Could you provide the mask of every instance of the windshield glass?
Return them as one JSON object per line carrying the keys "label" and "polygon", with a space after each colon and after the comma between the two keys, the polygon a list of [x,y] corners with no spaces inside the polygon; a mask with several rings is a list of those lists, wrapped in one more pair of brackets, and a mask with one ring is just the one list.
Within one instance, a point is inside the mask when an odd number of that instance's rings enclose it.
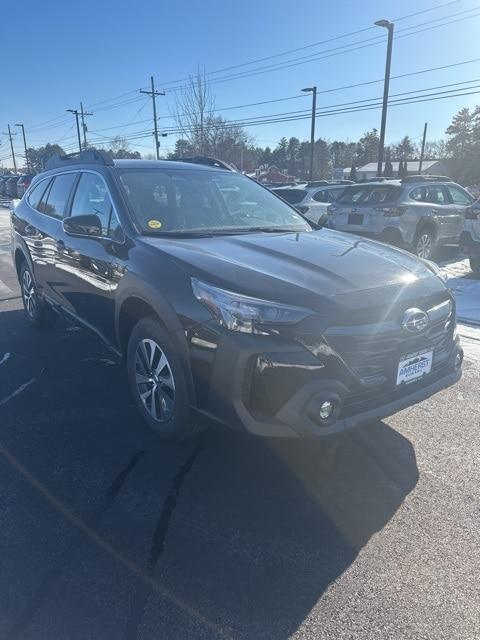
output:
{"label": "windshield glass", "polygon": [[307,231],[312,229],[309,224],[289,206],[255,182],[236,173],[189,169],[152,169],[127,170],[120,172],[120,180],[126,193],[139,228],[145,234],[161,234],[202,232],[215,233],[229,233],[255,231]]}
{"label": "windshield glass", "polygon": [[359,185],[352,187],[347,187],[340,198],[336,201],[340,204],[351,204],[372,205],[395,201],[402,192],[402,187],[395,185]]}

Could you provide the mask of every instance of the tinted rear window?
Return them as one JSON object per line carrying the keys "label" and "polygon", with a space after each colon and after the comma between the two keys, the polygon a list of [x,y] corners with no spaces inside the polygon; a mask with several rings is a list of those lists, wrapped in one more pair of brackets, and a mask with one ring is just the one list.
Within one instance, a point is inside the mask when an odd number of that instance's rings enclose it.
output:
{"label": "tinted rear window", "polygon": [[297,204],[301,202],[305,198],[306,194],[305,190],[295,189],[275,189],[274,193],[279,196],[287,202],[291,204]]}
{"label": "tinted rear window", "polygon": [[357,185],[353,187],[347,187],[342,196],[336,201],[340,204],[355,204],[368,206],[373,205],[396,201],[399,197],[402,191],[402,187],[395,185]]}

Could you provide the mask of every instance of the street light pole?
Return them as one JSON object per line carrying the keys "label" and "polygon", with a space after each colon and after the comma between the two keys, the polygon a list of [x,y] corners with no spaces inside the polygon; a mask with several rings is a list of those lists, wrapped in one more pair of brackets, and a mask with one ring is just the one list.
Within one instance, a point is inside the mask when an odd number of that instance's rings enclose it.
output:
{"label": "street light pole", "polygon": [[313,86],[302,89],[303,92],[312,92],[312,106],[311,125],[310,148],[310,159],[309,174],[310,180],[313,180],[314,149],[315,135],[316,106],[317,86]]}
{"label": "street light pole", "polygon": [[27,149],[26,137],[25,132],[24,124],[22,123],[16,123],[15,126],[17,127],[21,127],[23,136],[24,147],[25,153],[25,158],[27,170],[28,173],[30,173],[30,167]]}
{"label": "street light pole", "polygon": [[387,29],[388,33],[387,50],[385,72],[383,101],[381,122],[377,170],[377,177],[381,177],[382,173],[385,137],[386,121],[388,104],[389,88],[391,62],[393,39],[394,25],[395,24],[387,20],[380,20],[373,23],[376,25]]}

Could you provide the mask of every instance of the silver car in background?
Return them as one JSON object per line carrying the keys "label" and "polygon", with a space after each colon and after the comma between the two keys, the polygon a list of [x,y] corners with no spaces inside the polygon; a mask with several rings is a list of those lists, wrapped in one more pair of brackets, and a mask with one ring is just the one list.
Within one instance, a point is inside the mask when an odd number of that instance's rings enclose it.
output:
{"label": "silver car in background", "polygon": [[410,249],[419,257],[429,259],[433,257],[438,246],[444,244],[458,244],[463,229],[466,210],[473,204],[473,198],[464,188],[444,177],[410,176],[401,180],[394,180],[364,183],[346,187],[340,198],[328,208],[328,219],[326,224],[329,228],[372,237],[392,244]]}
{"label": "silver car in background", "polygon": [[460,241],[460,245],[461,251],[469,257],[470,266],[475,275],[480,278],[480,200],[477,200],[466,210],[464,227]]}
{"label": "silver car in background", "polygon": [[327,219],[327,210],[329,206],[339,198],[345,189],[345,185],[331,184],[311,187],[307,185],[305,186],[286,187],[273,189],[272,191],[293,206],[309,220],[316,224],[322,225]]}

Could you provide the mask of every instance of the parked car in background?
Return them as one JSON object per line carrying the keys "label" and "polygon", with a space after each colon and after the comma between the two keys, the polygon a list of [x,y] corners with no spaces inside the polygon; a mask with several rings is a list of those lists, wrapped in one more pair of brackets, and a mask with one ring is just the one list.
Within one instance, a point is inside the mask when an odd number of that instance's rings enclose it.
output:
{"label": "parked car in background", "polygon": [[7,186],[7,181],[13,176],[9,175],[4,175],[0,177],[0,195],[5,196],[7,196],[6,188]]}
{"label": "parked car in background", "polygon": [[32,324],[40,328],[52,323],[60,312],[99,336],[125,360],[132,395],[147,425],[162,437],[184,439],[201,420],[263,436],[323,437],[394,413],[455,383],[461,376],[462,350],[455,329],[455,303],[436,266],[395,249],[325,229],[318,232],[292,207],[242,174],[228,170],[173,161],[114,160],[98,152],[84,152],[76,157],[58,158],[51,169],[39,175],[11,215],[13,261],[17,271],[26,313]]}
{"label": "parked car in background", "polygon": [[296,208],[300,212],[309,220],[316,224],[322,225],[327,219],[327,210],[330,204],[336,201],[344,191],[344,186],[327,183],[322,186],[291,187],[273,189],[274,193]]}
{"label": "parked car in background", "polygon": [[14,199],[18,198],[17,187],[18,180],[19,180],[21,176],[11,176],[6,182],[6,195],[11,198]]}
{"label": "parked car in background", "polygon": [[329,207],[327,224],[330,228],[368,236],[399,246],[408,248],[421,258],[429,259],[433,257],[438,246],[444,244],[458,244],[463,229],[466,210],[473,204],[473,198],[464,188],[445,177],[410,176],[402,180],[380,181],[347,186],[339,199]]}
{"label": "parked car in background", "polygon": [[25,192],[28,188],[29,187],[34,176],[34,174],[26,174],[28,175],[20,176],[20,177],[17,183],[17,196],[18,198],[22,198]]}
{"label": "parked car in background", "polygon": [[469,258],[471,269],[477,277],[480,277],[480,200],[477,200],[466,210],[464,227],[460,241],[460,248]]}

